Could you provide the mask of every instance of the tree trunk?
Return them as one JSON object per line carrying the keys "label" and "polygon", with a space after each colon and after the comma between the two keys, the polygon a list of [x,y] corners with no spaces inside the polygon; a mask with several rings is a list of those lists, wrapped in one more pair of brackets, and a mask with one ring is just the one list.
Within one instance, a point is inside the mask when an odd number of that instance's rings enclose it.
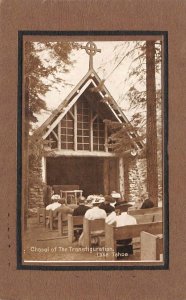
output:
{"label": "tree trunk", "polygon": [[155,41],[146,41],[146,78],[147,100],[147,127],[146,131],[147,135],[147,189],[149,196],[149,198],[153,201],[155,206],[158,206],[158,180],[157,157],[157,135],[156,112],[156,93],[155,70]]}
{"label": "tree trunk", "polygon": [[24,93],[23,93],[25,101],[24,100],[24,105],[23,105],[25,113],[24,117],[23,136],[24,137],[23,142],[24,148],[22,155],[22,179],[23,177],[22,183],[23,185],[22,194],[23,192],[22,197],[23,217],[23,227],[24,231],[27,230],[28,206],[28,161],[29,163],[28,154],[28,145],[29,125],[29,115],[28,117],[29,111],[29,78],[27,77],[26,76],[25,81]]}

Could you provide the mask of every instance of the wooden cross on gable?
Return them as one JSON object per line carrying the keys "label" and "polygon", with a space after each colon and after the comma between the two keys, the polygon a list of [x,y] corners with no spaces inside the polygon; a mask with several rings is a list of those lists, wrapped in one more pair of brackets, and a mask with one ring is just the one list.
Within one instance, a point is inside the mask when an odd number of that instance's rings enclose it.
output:
{"label": "wooden cross on gable", "polygon": [[95,43],[93,42],[89,42],[85,45],[87,46],[81,46],[81,49],[85,49],[86,52],[89,56],[89,70],[93,68],[93,57],[97,52],[101,52],[101,49],[97,49],[97,47]]}

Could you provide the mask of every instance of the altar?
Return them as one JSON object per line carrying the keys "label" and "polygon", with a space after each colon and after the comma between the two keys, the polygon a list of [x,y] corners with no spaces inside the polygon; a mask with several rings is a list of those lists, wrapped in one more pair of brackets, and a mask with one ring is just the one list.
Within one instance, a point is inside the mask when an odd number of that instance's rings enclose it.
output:
{"label": "altar", "polygon": [[69,198],[70,200],[70,204],[74,203],[73,202],[74,199],[75,201],[74,205],[75,203],[77,206],[78,202],[77,204],[78,197],[82,197],[83,191],[84,190],[61,190],[60,192],[60,196],[61,198],[65,198],[65,201],[67,205],[68,203]]}

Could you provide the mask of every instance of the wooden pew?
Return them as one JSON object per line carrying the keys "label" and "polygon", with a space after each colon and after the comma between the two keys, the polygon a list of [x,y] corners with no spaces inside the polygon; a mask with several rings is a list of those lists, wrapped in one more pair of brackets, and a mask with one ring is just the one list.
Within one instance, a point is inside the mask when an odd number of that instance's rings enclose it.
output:
{"label": "wooden pew", "polygon": [[53,211],[51,210],[46,210],[45,208],[45,219],[44,223],[45,227],[47,227],[51,230],[53,230]]}
{"label": "wooden pew", "polygon": [[116,227],[111,225],[105,224],[105,247],[108,248],[112,248],[114,252],[110,251],[108,253],[108,259],[111,260],[115,260],[116,258],[115,254],[117,253],[117,241],[127,239],[137,238],[140,237],[141,232],[144,231],[148,232],[152,234],[162,234],[162,222],[156,222],[152,223],[140,224],[133,225],[129,225],[120,227]]}
{"label": "wooden pew", "polygon": [[154,217],[153,222],[157,222],[162,221],[162,213],[156,213],[158,214],[154,214]]}
{"label": "wooden pew", "polygon": [[85,218],[83,220],[83,241],[84,247],[91,247],[91,238],[94,237],[104,236],[105,232],[105,219],[89,220]]}
{"label": "wooden pew", "polygon": [[68,220],[67,215],[62,214],[64,213],[59,212],[57,217],[58,221],[58,231],[60,235],[63,235],[64,233],[64,229],[67,225]]}
{"label": "wooden pew", "polygon": [[160,255],[162,255],[163,251],[163,236],[161,235],[154,235],[150,233],[142,231],[141,234],[141,259],[142,261],[147,260],[160,260]]}
{"label": "wooden pew", "polygon": [[133,216],[138,215],[153,214],[162,213],[162,207],[155,207],[151,208],[145,209],[140,209],[128,210],[128,214]]}
{"label": "wooden pew", "polygon": [[74,216],[69,214],[68,217],[68,240],[71,244],[73,242],[74,236],[74,230],[78,229],[78,227],[74,227],[74,226],[78,226],[79,224],[79,229],[82,229],[81,225],[83,225],[83,220],[84,216]]}
{"label": "wooden pew", "polygon": [[[37,214],[37,218],[38,224],[44,223],[43,224],[46,228],[47,224],[49,228],[52,229],[52,226],[53,214],[52,210],[46,210],[46,208],[38,208]],[[41,220],[42,218],[42,222]]]}
{"label": "wooden pew", "polygon": [[137,221],[138,224],[153,222],[157,222],[162,221],[162,208],[157,207],[155,208],[145,209],[141,209],[128,211],[128,214],[133,216]]}
{"label": "wooden pew", "polygon": [[47,222],[49,227],[52,231],[53,229],[53,211],[51,210],[46,210],[46,214],[45,221],[46,219],[45,223],[46,221],[45,226],[47,226]]}
{"label": "wooden pew", "polygon": [[45,226],[45,222],[46,210],[45,208],[38,208],[37,213],[37,223],[40,224],[44,224]]}
{"label": "wooden pew", "polygon": [[152,214],[145,214],[143,215],[134,215],[135,220],[136,218],[137,224],[149,223],[152,223],[154,220],[154,215]]}

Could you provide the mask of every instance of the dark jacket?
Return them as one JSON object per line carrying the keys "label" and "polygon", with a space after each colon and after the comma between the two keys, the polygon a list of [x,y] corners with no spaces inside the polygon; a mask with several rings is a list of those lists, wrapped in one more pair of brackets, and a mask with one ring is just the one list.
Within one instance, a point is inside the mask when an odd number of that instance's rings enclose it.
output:
{"label": "dark jacket", "polygon": [[114,211],[115,210],[113,206],[110,205],[110,203],[106,203],[104,202],[100,204],[99,207],[101,209],[106,210],[104,211],[108,214]]}
{"label": "dark jacket", "polygon": [[83,205],[79,205],[78,207],[74,209],[73,214],[73,216],[84,216],[87,210],[90,209],[88,206]]}

